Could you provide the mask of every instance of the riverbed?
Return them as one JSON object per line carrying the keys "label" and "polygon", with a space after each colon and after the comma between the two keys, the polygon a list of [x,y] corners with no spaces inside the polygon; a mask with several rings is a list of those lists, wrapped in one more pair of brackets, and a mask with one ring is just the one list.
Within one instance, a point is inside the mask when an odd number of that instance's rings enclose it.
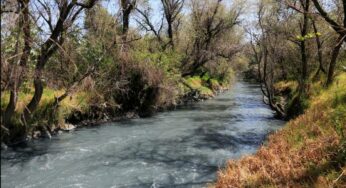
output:
{"label": "riverbed", "polygon": [[215,180],[217,171],[224,166],[229,159],[235,159],[255,152],[269,133],[282,127],[284,122],[274,118],[274,112],[262,102],[262,95],[258,84],[250,83],[240,80],[235,83],[230,90],[212,99],[180,107],[174,111],[163,112],[149,118],[136,119],[104,124],[96,127],[78,129],[72,132],[58,135],[50,139],[32,141],[27,147],[11,149],[1,152],[1,188],[16,187],[20,188],[29,187],[55,188],[66,187],[104,188],[177,187],[204,187]]}

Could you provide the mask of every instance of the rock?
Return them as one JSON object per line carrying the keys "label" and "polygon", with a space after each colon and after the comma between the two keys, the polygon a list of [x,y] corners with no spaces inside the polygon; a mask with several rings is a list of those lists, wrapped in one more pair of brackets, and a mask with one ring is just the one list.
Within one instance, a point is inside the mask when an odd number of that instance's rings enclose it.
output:
{"label": "rock", "polygon": [[1,146],[1,150],[7,150],[8,148],[8,146],[4,143],[2,141]]}
{"label": "rock", "polygon": [[49,129],[49,132],[54,133],[57,128],[55,124],[53,124],[49,127],[46,128]]}
{"label": "rock", "polygon": [[27,143],[28,142],[32,140],[33,139],[32,135],[27,135],[26,138]]}
{"label": "rock", "polygon": [[138,115],[134,112],[129,112],[127,113],[126,114],[126,118],[129,119],[138,118]]}
{"label": "rock", "polygon": [[41,131],[34,131],[32,134],[32,138],[36,139],[40,137],[41,135]]}
{"label": "rock", "polygon": [[52,137],[49,131],[47,130],[45,130],[45,137],[51,139]]}
{"label": "rock", "polygon": [[71,131],[75,129],[77,127],[71,124],[64,124],[60,126],[60,129],[66,131]]}
{"label": "rock", "polygon": [[111,119],[106,115],[108,114],[104,113],[104,117],[103,120],[106,121],[107,121]]}

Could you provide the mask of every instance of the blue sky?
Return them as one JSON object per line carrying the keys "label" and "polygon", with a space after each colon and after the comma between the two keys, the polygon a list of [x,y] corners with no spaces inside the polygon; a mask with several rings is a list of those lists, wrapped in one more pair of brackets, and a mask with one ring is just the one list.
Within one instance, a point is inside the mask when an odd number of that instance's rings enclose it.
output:
{"label": "blue sky", "polygon": [[[246,12],[243,13],[242,19],[247,22],[248,22],[254,19],[254,13],[256,12],[256,8],[255,3],[256,5],[257,0],[244,0],[244,1],[246,8]],[[159,0],[148,0],[149,4],[153,11],[152,12],[152,18],[155,23],[159,22],[161,20],[162,12],[162,8],[161,1]],[[103,6],[107,8],[110,13],[114,15],[119,13],[120,9],[119,4],[119,0],[104,0],[102,3]],[[223,0],[224,3],[230,6],[234,1],[232,0]],[[135,21],[132,19],[130,23],[133,27],[135,25]],[[188,0],[185,1],[188,2]]]}
{"label": "blue sky", "polygon": [[[153,9],[152,14],[152,18],[156,21],[161,19],[162,11],[161,4],[160,0],[149,0],[150,7]],[[119,6],[119,0],[103,0],[102,5],[107,8],[107,9],[110,13],[114,15],[119,13],[121,10]],[[135,22],[133,19],[133,15],[132,18],[130,22],[131,25],[134,26]]]}

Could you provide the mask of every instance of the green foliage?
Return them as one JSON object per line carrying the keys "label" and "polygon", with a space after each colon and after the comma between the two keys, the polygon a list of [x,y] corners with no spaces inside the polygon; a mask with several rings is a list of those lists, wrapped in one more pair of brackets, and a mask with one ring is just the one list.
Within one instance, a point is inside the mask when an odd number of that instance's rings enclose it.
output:
{"label": "green foliage", "polygon": [[[64,123],[66,118],[75,110],[85,112],[89,107],[90,93],[80,92],[74,93],[73,96],[65,98],[64,100],[60,102],[58,106],[54,106],[55,98],[59,96],[65,91],[50,89],[52,88],[45,88],[38,108],[32,114],[32,118],[26,123],[30,126],[28,128],[32,130],[33,129],[38,126],[51,126],[53,125],[58,126]],[[13,118],[13,125],[20,129],[24,128],[20,119],[20,115],[24,108],[26,104],[28,104],[33,94],[33,89],[31,88],[30,92],[26,93],[22,92],[19,93],[17,106],[16,107],[17,111]],[[9,97],[9,92],[4,92],[1,96],[1,110],[4,111],[8,103]]]}
{"label": "green foliage", "polygon": [[[198,76],[190,77],[186,79],[186,83],[193,89],[198,91],[201,95],[207,97],[211,97],[213,96],[215,91],[218,91],[216,90],[220,88],[218,87],[212,87],[209,83],[210,79],[209,76],[205,76],[205,74],[202,78]],[[216,86],[216,82],[218,83],[214,78],[213,80],[214,80],[213,82]]]}
{"label": "green foliage", "polygon": [[336,131],[341,137],[345,142],[346,136],[345,138],[346,129],[345,125],[346,119],[346,104],[342,104],[344,105],[339,105],[338,107],[334,109],[334,112],[332,118],[333,123]]}
{"label": "green foliage", "polygon": [[289,119],[297,117],[299,115],[303,114],[305,110],[309,107],[309,99],[307,95],[305,94],[299,94],[297,90],[291,99],[290,97],[289,99],[286,106],[286,111]]}
{"label": "green foliage", "polygon": [[1,48],[3,52],[1,53],[8,54],[14,54],[17,41],[17,40],[16,36],[18,31],[17,31],[8,36],[4,37],[2,37],[1,43],[1,45],[2,43]]}
{"label": "green foliage", "polygon": [[210,79],[210,87],[213,88],[211,89],[215,91],[220,89],[221,87],[221,86],[218,80],[216,79]]}
{"label": "green foliage", "polygon": [[201,79],[205,82],[208,82],[211,78],[209,74],[210,73],[205,73],[202,77]]}
{"label": "green foliage", "polygon": [[314,38],[323,35],[319,32],[315,33],[311,32],[312,33],[309,33],[306,35],[305,36],[297,35],[296,38],[298,41],[304,41],[309,39],[313,39]]}
{"label": "green foliage", "polygon": [[183,55],[180,54],[174,51],[167,51],[161,52],[159,51],[151,52],[144,50],[135,50],[137,51],[133,51],[133,56],[135,61],[140,63],[143,62],[147,62],[163,70],[166,74],[170,75],[179,74],[179,66],[182,59]]}
{"label": "green foliage", "polygon": [[201,95],[208,97],[207,98],[215,96],[214,95],[213,91],[209,88],[204,86],[203,86],[199,88],[198,87],[198,91],[199,91]]}
{"label": "green foliage", "polygon": [[186,83],[192,88],[194,89],[198,89],[198,88],[202,87],[202,79],[198,76],[193,76],[195,77],[190,77],[186,79]]}

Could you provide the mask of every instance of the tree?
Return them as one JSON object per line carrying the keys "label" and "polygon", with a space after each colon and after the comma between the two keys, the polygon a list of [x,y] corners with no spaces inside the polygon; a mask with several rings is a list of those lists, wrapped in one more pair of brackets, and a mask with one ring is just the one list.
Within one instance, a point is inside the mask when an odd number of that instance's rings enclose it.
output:
{"label": "tree", "polygon": [[[174,38],[173,29],[173,23],[177,21],[178,22],[180,22],[179,19],[177,19],[178,16],[182,10],[184,4],[184,0],[161,0],[163,7],[165,17],[167,24],[167,32],[169,40],[169,44],[174,48],[174,43],[173,36]],[[177,24],[180,25],[179,23]]]}
{"label": "tree", "polygon": [[40,52],[36,60],[35,70],[34,77],[34,94],[31,100],[25,108],[22,116],[22,120],[25,126],[27,124],[26,122],[30,119],[31,115],[36,109],[42,97],[44,86],[42,78],[44,68],[49,59],[57,50],[63,43],[65,38],[65,33],[72,25],[79,15],[84,9],[88,9],[93,7],[97,0],[88,0],[87,2],[69,1],[68,0],[58,1],[55,2],[58,8],[58,15],[56,19],[56,23],[53,23],[52,16],[52,12],[48,2],[46,1],[38,0],[42,7],[42,9],[38,10],[39,14],[47,25],[48,26],[50,35],[48,37],[40,46]]}
{"label": "tree", "polygon": [[[300,95],[304,93],[306,89],[307,85],[306,86],[308,75],[308,64],[307,47],[309,36],[308,37],[310,25],[309,23],[311,20],[310,11],[309,13],[310,7],[310,0],[299,0],[299,3],[300,7],[297,7],[295,1],[294,5],[291,4],[286,1],[286,3],[289,7],[303,15],[302,20],[299,24],[300,32],[300,36],[297,37],[298,43],[300,49],[301,59],[301,78],[299,81],[299,91]],[[319,49],[321,44],[319,38],[316,38],[316,41]],[[320,63],[321,65],[322,58],[322,54],[318,52],[319,58]],[[317,30],[315,23],[314,25],[314,30]],[[314,34],[318,37],[316,33]]]}
{"label": "tree", "polygon": [[187,76],[195,74],[198,72],[198,69],[202,68],[205,64],[217,57],[225,57],[230,58],[239,51],[239,48],[237,47],[232,48],[232,46],[228,45],[231,48],[225,49],[219,50],[215,50],[222,42],[222,37],[228,33],[233,29],[235,25],[239,24],[239,17],[241,13],[241,9],[232,9],[226,13],[221,0],[217,0],[219,1],[206,3],[199,1],[192,1],[192,11],[191,15],[192,23],[192,28],[194,35],[191,42],[192,46],[190,52],[188,52],[187,57],[183,62],[183,71],[182,75]]}
{"label": "tree", "polygon": [[308,74],[308,60],[306,46],[306,42],[305,37],[308,33],[308,27],[309,21],[308,14],[310,6],[310,0],[300,0],[300,3],[303,8],[304,12],[303,13],[303,22],[301,25],[301,35],[303,38],[304,39],[300,40],[300,47],[302,63],[302,73],[300,83],[300,93],[304,93],[306,89],[306,85]]}
{"label": "tree", "polygon": [[312,20],[313,30],[314,30],[316,43],[317,47],[317,51],[318,57],[319,66],[317,71],[315,75],[313,76],[316,77],[319,75],[320,71],[321,72],[325,74],[326,74],[326,71],[323,66],[323,51],[322,44],[316,22],[313,18]]}
{"label": "tree", "polygon": [[335,42],[334,46],[332,50],[332,54],[331,59],[329,64],[329,68],[327,76],[327,80],[326,85],[329,86],[333,81],[334,74],[337,60],[341,47],[343,42],[346,42],[346,0],[342,0],[342,5],[343,9],[341,12],[343,23],[339,23],[332,18],[330,14],[331,13],[326,12],[324,7],[320,4],[318,0],[312,0],[312,1],[320,16],[322,16],[325,21],[329,24],[338,35],[338,37]]}
{"label": "tree", "polygon": [[136,8],[137,12],[140,14],[141,18],[137,19],[136,20],[140,27],[146,31],[147,32],[152,32],[157,39],[160,44],[162,45],[162,49],[164,49],[166,48],[166,44],[164,44],[164,42],[161,36],[161,34],[163,27],[163,17],[161,23],[158,29],[156,29],[150,18],[150,11],[151,11],[149,6],[148,6],[143,10]]}
{"label": "tree", "polygon": [[[263,101],[273,109],[274,109],[279,117],[285,118],[286,114],[283,107],[281,106],[280,101],[277,101],[274,89],[274,83],[278,77],[276,73],[276,64],[282,65],[282,62],[277,61],[284,58],[284,54],[278,54],[282,40],[283,35],[279,31],[280,23],[281,22],[277,23],[272,20],[277,20],[278,15],[280,7],[279,4],[275,4],[274,2],[272,6],[265,6],[265,2],[261,1],[258,7],[257,16],[258,24],[261,34],[260,38],[258,37],[253,37],[254,40],[253,44],[258,44],[259,50],[254,47],[252,47],[256,57],[259,64],[258,66],[261,85],[262,94],[268,99]],[[262,66],[260,65],[263,60]],[[283,68],[280,66],[281,69],[285,69]]]}
{"label": "tree", "polygon": [[[19,31],[18,31],[16,39],[17,39],[15,50],[15,56],[21,53],[20,57],[19,62],[12,62],[11,71],[11,77],[9,78],[10,98],[3,117],[3,121],[4,125],[9,125],[12,117],[15,111],[16,106],[18,99],[18,91],[21,84],[26,71],[27,64],[29,57],[31,49],[31,36],[30,25],[29,4],[29,0],[19,0],[17,1],[19,9],[18,12],[19,16],[18,27]],[[21,52],[19,52],[20,41],[21,31],[23,34],[24,45]]]}
{"label": "tree", "polygon": [[134,9],[136,5],[137,0],[121,0],[120,2],[122,9],[122,23],[123,21],[122,29],[123,41],[124,43],[127,39],[127,34],[129,29],[130,15],[131,13]]}

